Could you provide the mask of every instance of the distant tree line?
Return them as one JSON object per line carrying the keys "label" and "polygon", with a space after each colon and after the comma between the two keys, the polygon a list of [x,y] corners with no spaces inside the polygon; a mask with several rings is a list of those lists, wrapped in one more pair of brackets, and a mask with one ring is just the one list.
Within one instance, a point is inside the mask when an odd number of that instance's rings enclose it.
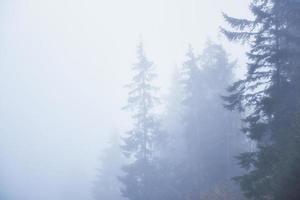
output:
{"label": "distant tree line", "polygon": [[[147,58],[141,42],[137,49],[137,60],[132,69],[134,74],[129,85],[128,105],[124,108],[132,112],[133,126],[113,149],[117,150],[116,159],[106,164],[108,159],[104,159],[99,179],[95,184],[95,199],[116,200],[238,200],[246,199],[261,200],[300,200],[300,56],[300,2],[295,0],[253,0],[249,8],[253,14],[254,19],[237,19],[224,14],[224,18],[229,24],[231,28],[221,28],[221,32],[231,41],[240,41],[249,45],[247,71],[243,79],[235,80],[232,73],[235,63],[229,61],[228,55],[222,46],[211,42],[207,43],[202,53],[197,54],[190,45],[187,51],[185,60],[181,67],[175,69],[165,113],[158,115],[155,109],[159,101],[154,81],[156,77],[154,63]],[[105,168],[115,169],[110,171]]]}

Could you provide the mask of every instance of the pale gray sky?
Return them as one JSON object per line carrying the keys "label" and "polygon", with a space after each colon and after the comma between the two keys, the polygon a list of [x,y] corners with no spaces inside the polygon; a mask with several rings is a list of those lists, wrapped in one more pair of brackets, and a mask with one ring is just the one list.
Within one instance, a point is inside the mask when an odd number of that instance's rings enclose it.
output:
{"label": "pale gray sky", "polygon": [[160,78],[159,83],[162,88],[162,94],[166,93],[172,69],[176,65],[180,65],[184,58],[185,52],[190,42],[198,53],[208,37],[225,45],[233,59],[243,60],[243,48],[230,44],[217,32],[222,22],[221,10],[235,16],[248,16],[248,0],[77,0],[1,0],[0,5],[0,154],[0,195],[3,189],[9,200],[69,200],[90,200],[90,186],[98,163],[97,159],[109,132],[114,125],[123,132],[128,126],[129,116],[120,109],[126,103],[126,91],[122,86],[129,81],[131,64],[135,61],[135,48],[141,34],[149,57],[154,61]]}

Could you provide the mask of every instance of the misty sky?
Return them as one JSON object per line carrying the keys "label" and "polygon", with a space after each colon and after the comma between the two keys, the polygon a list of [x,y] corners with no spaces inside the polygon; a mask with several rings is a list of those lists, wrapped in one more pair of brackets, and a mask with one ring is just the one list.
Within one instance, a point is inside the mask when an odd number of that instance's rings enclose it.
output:
{"label": "misty sky", "polygon": [[223,22],[221,10],[234,16],[248,16],[247,0],[105,0],[0,0],[0,7],[0,154],[0,192],[5,191],[7,199],[16,200],[91,200],[90,187],[99,164],[98,159],[109,134],[112,129],[116,128],[122,132],[128,128],[129,116],[121,109],[126,103],[127,94],[123,86],[130,81],[130,69],[135,60],[136,46],[141,36],[143,40],[148,57],[155,62],[163,97],[167,92],[170,76],[174,66],[181,66],[189,42],[199,53],[208,37],[224,44],[233,59],[243,60],[243,48],[230,44],[218,33],[219,27]]}

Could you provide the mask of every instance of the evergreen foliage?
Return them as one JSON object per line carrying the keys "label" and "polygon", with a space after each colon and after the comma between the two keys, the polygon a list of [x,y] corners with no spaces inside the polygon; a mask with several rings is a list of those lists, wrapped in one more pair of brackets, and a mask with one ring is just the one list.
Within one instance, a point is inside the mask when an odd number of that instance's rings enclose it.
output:
{"label": "evergreen foliage", "polygon": [[226,102],[226,107],[231,110],[236,109],[243,113],[245,117],[243,130],[250,139],[256,142],[257,148],[253,151],[244,153],[238,156],[241,166],[248,170],[246,174],[235,178],[239,183],[246,196],[250,199],[270,199],[279,200],[284,199],[295,200],[300,198],[300,159],[299,120],[300,106],[299,61],[300,53],[299,49],[300,41],[299,33],[300,23],[300,2],[295,0],[253,0],[250,6],[254,20],[238,19],[224,15],[226,21],[230,24],[233,29],[229,30],[222,29],[223,33],[231,40],[239,40],[246,42],[250,45],[250,49],[248,53],[248,70],[245,79],[235,82],[229,89],[230,95],[224,98]]}
{"label": "evergreen foliage", "polygon": [[232,79],[231,72],[234,64],[228,61],[228,57],[223,48],[218,44],[208,43],[201,56],[196,56],[190,46],[186,56],[186,60],[183,64],[182,84],[183,88],[182,114],[183,128],[182,134],[185,145],[184,151],[184,157],[178,167],[178,172],[177,189],[182,194],[181,199],[204,199],[211,193],[219,188],[225,188],[234,192],[236,200],[240,198],[238,190],[230,180],[231,177],[240,173],[239,168],[235,164],[233,157],[239,153],[242,148],[242,144],[245,144],[244,139],[238,135],[239,131],[238,115],[233,113],[229,113],[222,107],[221,95],[225,93],[225,89]]}
{"label": "evergreen foliage", "polygon": [[158,164],[156,161],[156,147],[158,144],[158,138],[161,132],[157,118],[153,115],[153,110],[158,99],[155,95],[157,89],[153,85],[153,81],[156,77],[154,71],[154,67],[152,62],[148,60],[145,54],[142,43],[140,43],[137,52],[137,58],[138,62],[134,64],[133,68],[134,74],[132,81],[127,87],[130,88],[128,100],[128,104],[125,108],[132,112],[133,126],[132,130],[129,131],[124,139],[122,147],[124,154],[128,157],[131,162],[127,165],[123,166],[124,176],[120,177],[121,182],[125,185],[122,191],[123,196],[131,200],[148,200],[159,199],[158,195],[161,189],[158,183],[159,179],[158,172]]}

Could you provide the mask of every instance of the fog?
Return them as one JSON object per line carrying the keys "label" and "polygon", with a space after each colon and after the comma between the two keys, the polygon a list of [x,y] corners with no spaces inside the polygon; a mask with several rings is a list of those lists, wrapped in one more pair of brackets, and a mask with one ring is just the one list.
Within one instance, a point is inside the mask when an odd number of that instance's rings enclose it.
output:
{"label": "fog", "polygon": [[222,12],[238,17],[249,17],[248,5],[250,1],[230,0],[112,0],[108,1],[100,0],[1,0],[0,5],[0,114],[0,199],[8,200],[93,200],[92,189],[100,163],[99,159],[113,130],[117,129],[120,135],[124,133],[131,127],[130,113],[121,109],[126,103],[128,90],[124,87],[131,79],[131,69],[136,57],[136,47],[142,39],[148,57],[154,62],[158,76],[157,84],[161,89],[159,94],[162,98],[162,110],[168,92],[174,67],[182,64],[188,45],[192,44],[197,54],[202,51],[208,38],[223,45],[230,55],[230,60],[238,60],[238,66],[235,70],[237,77],[241,76],[246,59],[244,54],[245,46],[228,42],[219,31],[220,26],[225,26]]}

